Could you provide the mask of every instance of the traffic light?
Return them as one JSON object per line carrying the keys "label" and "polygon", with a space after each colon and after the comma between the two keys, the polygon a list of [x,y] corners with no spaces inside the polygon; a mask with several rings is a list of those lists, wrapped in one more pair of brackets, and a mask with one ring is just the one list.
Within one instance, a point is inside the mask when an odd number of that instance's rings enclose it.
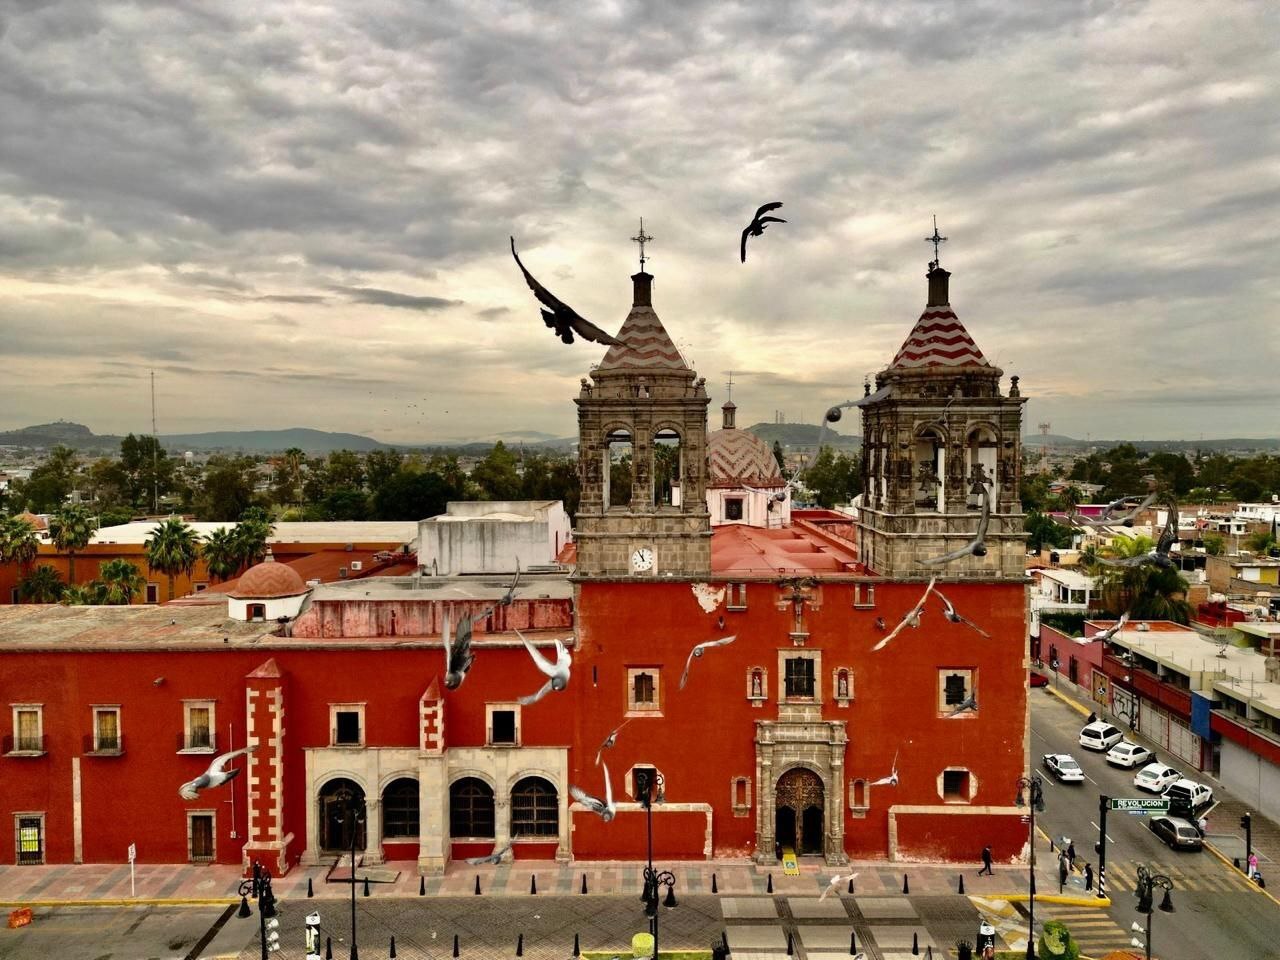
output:
{"label": "traffic light", "polygon": [[1246,831],[1249,831],[1251,827],[1251,815],[1247,812],[1241,816],[1239,822],[1242,829]]}

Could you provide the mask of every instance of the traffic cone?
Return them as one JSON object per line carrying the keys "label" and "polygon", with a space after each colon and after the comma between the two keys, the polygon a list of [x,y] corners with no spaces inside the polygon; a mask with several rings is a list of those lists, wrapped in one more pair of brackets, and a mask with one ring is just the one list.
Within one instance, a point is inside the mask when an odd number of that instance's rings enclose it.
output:
{"label": "traffic cone", "polygon": [[531,875],[531,880],[530,895],[537,895],[536,878],[536,874]]}
{"label": "traffic cone", "polygon": [[[718,893],[717,880],[716,875],[713,871],[712,877],[711,892],[714,894]],[[1237,865],[1238,868],[1238,862]]]}
{"label": "traffic cone", "polygon": [[582,877],[580,892],[582,895],[586,895],[588,891],[587,875],[583,872]]}
{"label": "traffic cone", "polygon": [[909,894],[909,881],[908,876],[904,874],[903,886],[902,890],[903,894]]}
{"label": "traffic cone", "polygon": [[773,893],[773,887],[772,876],[770,872],[767,877],[766,893]]}
{"label": "traffic cone", "polygon": [[478,875],[475,878],[474,895],[481,895],[481,890],[480,879]]}
{"label": "traffic cone", "polygon": [[363,892],[363,897],[370,897],[370,890],[369,881],[367,876],[364,881]]}
{"label": "traffic cone", "polygon": [[521,932],[518,937],[515,955],[518,957],[523,957],[523,935]]}
{"label": "traffic cone", "polygon": [[959,877],[958,893],[962,895],[965,894],[964,880],[963,873]]}
{"label": "traffic cone", "polygon": [[425,889],[425,876],[421,876],[418,895],[420,896],[424,896],[426,892]]}
{"label": "traffic cone", "polygon": [[308,877],[307,886],[307,898],[314,898],[313,882],[311,877]]}
{"label": "traffic cone", "polygon": [[459,938],[457,934],[454,934],[452,955],[454,958],[458,958],[460,954],[459,949]]}

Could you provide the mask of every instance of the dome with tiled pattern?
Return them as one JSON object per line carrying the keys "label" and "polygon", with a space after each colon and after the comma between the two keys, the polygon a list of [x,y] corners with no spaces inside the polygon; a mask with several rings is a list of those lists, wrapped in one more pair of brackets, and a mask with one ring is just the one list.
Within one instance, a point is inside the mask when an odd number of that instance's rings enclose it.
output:
{"label": "dome with tiled pattern", "polygon": [[290,567],[282,563],[271,561],[267,561],[256,565],[248,570],[239,580],[228,596],[239,599],[265,599],[298,596],[306,593],[308,589],[300,575]]}

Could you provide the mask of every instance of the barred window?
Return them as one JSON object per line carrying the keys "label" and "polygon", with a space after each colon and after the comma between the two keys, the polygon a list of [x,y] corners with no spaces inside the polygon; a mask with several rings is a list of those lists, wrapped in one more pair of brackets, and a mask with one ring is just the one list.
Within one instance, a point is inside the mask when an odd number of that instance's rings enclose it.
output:
{"label": "barred window", "polygon": [[495,814],[494,793],[487,783],[473,776],[456,780],[450,787],[450,838],[494,838]]}
{"label": "barred window", "polygon": [[383,817],[383,838],[410,838],[417,839],[419,835],[419,786],[418,781],[410,778],[400,778],[391,782],[384,790],[382,799]]}
{"label": "barred window", "polygon": [[541,777],[527,777],[516,784],[512,792],[511,807],[512,814],[511,831],[513,837],[554,837],[558,835],[559,820],[558,813],[558,798],[556,787]]}
{"label": "barred window", "polygon": [[815,689],[814,676],[814,661],[806,658],[787,658],[785,666],[785,693],[788,698],[813,698]]}

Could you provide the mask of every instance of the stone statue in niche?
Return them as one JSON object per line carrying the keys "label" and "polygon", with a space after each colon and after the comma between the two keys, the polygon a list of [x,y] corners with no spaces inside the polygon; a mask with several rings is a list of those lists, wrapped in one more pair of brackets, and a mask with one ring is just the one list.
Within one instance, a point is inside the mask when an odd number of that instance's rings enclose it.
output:
{"label": "stone statue in niche", "polygon": [[754,698],[763,698],[763,681],[762,672],[758,670],[754,670],[751,674],[751,696]]}
{"label": "stone statue in niche", "polygon": [[845,671],[839,671],[837,678],[837,698],[844,699],[849,699],[849,684],[848,673]]}

